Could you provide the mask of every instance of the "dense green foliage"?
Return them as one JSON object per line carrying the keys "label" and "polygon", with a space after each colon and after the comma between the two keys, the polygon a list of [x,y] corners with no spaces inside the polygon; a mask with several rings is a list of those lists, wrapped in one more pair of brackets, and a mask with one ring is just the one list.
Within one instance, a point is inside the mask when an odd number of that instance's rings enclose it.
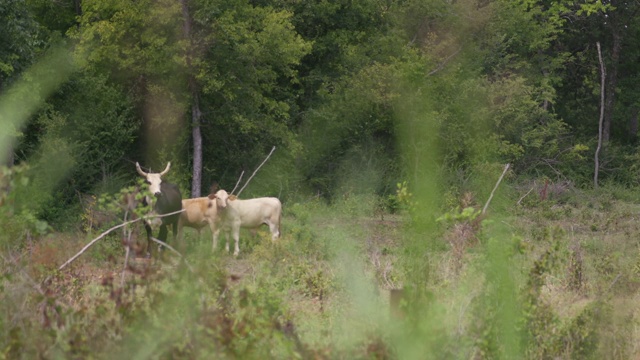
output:
{"label": "dense green foliage", "polygon": [[296,180],[278,191],[309,189],[331,199],[350,163],[367,163],[381,178],[366,188],[384,196],[393,192],[395,182],[414,178],[416,173],[405,165],[419,145],[406,152],[402,131],[409,117],[424,116],[437,127],[437,138],[420,140],[421,144],[437,141],[439,171],[470,177],[475,164],[486,162],[512,163],[518,175],[568,180],[579,186],[590,186],[598,131],[600,74],[595,42],[602,43],[608,80],[605,114],[606,151],[602,154],[601,178],[635,185],[638,177],[621,164],[634,158],[638,114],[634,91],[636,5],[597,2],[477,1],[346,1],[324,2],[274,1],[190,1],[186,2],[70,1],[53,4],[36,0],[8,2],[2,14],[7,38],[0,56],[4,88],[46,48],[62,41],[71,45],[78,70],[22,127],[20,142],[9,149],[13,164],[28,160],[40,143],[62,129],[76,163],[67,181],[60,184],[64,204],[77,202],[76,192],[97,194],[135,176],[131,169],[134,160],[158,169],[169,159],[174,163],[173,179],[188,190],[196,156],[191,132],[194,126],[202,129],[202,188],[207,189],[214,181],[229,189],[242,171],[252,171],[274,145],[278,167],[284,166]]}
{"label": "dense green foliage", "polygon": [[[425,352],[436,358],[624,358],[633,354],[634,331],[617,323],[627,314],[614,306],[629,302],[637,283],[636,228],[628,224],[640,173],[638,143],[640,104],[636,83],[640,73],[640,4],[621,0],[321,0],[0,0],[0,250],[3,254],[0,287],[7,287],[2,299],[0,357],[136,357],[235,358],[425,358]],[[135,162],[155,171],[173,163],[166,180],[176,183],[187,197],[216,183],[230,191],[243,171],[245,181],[275,145],[276,149],[241,196],[279,196],[285,205],[286,228],[281,245],[252,240],[242,245],[247,258],[211,257],[205,241],[184,255],[194,265],[135,267],[122,282],[115,278],[123,253],[121,239],[110,234],[73,273],[81,284],[56,269],[86,237],[135,212],[122,200],[140,188]],[[403,285],[406,293],[400,309],[414,315],[399,322],[379,318],[381,295],[365,295]],[[511,164],[488,214],[480,211],[506,163]],[[616,203],[594,189],[594,171]],[[606,238],[619,220],[625,224],[624,237]],[[40,318],[25,315],[20,306],[37,307]],[[135,222],[127,228],[141,238],[144,229]],[[297,316],[296,311],[318,305],[321,310]],[[593,161],[600,140],[602,144],[597,170]],[[568,298],[585,296],[578,307]],[[338,336],[352,331],[356,334],[339,342]],[[91,276],[104,276],[99,286]]]}

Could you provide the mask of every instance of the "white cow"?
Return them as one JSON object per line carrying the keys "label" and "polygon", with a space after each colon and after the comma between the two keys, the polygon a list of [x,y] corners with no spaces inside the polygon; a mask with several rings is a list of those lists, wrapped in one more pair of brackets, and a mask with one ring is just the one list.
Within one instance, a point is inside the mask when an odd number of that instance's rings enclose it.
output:
{"label": "white cow", "polygon": [[[234,256],[239,255],[239,239],[240,227],[244,228],[255,229],[264,224],[268,225],[274,242],[280,235],[280,226],[282,205],[279,199],[274,197],[267,197],[242,200],[228,194],[225,190],[220,190],[213,194],[209,195],[209,199],[215,199],[220,223],[214,234],[213,247],[216,248],[219,232],[222,228],[228,233],[230,230],[235,242]],[[226,250],[229,251],[229,235],[227,234]]]}
{"label": "white cow", "polygon": [[218,213],[216,203],[215,201],[207,197],[198,197],[200,198],[186,199],[182,200],[182,206],[184,210],[180,215],[180,218],[178,224],[178,232],[180,241],[183,241],[183,227],[190,227],[196,229],[199,237],[202,229],[206,226],[210,227],[215,247],[215,240],[216,224],[218,221]]}

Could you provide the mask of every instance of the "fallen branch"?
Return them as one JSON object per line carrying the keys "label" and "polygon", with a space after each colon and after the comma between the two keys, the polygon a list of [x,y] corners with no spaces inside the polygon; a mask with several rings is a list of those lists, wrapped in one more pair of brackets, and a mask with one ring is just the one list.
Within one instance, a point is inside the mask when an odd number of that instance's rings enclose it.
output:
{"label": "fallen branch", "polygon": [[241,188],[236,196],[239,196],[240,194],[248,184],[250,181],[261,167],[262,167],[270,157],[275,150],[276,148],[274,145],[271,151],[264,160],[253,173],[242,188]]}
{"label": "fallen branch", "polygon": [[107,230],[94,239],[82,248],[78,253],[68,260],[57,269],[61,270],[72,262],[82,254],[90,247],[94,244],[99,240],[111,232],[117,229],[143,219],[142,217],[138,219],[132,220],[115,226]]}
{"label": "fallen branch", "polygon": [[494,194],[502,180],[508,170],[510,166],[509,162],[508,164],[506,164],[504,169],[500,177],[494,187],[492,191],[488,200],[483,208],[482,213],[484,215],[494,195]]}
{"label": "fallen branch", "polygon": [[111,232],[117,229],[135,222],[142,220],[146,220],[150,218],[159,217],[164,217],[172,215],[183,212],[183,209],[178,211],[166,214],[160,215],[154,215],[142,217],[137,219],[128,221],[124,223],[117,225],[107,230],[94,239],[86,245],[75,255],[58,268],[59,272],[61,270],[71,263],[99,240],[104,237]]}

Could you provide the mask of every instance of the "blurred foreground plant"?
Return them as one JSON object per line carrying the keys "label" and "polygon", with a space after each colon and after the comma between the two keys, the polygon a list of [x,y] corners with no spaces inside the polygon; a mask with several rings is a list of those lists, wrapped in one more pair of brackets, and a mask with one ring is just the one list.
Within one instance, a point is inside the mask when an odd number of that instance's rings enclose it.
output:
{"label": "blurred foreground plant", "polygon": [[3,231],[0,234],[0,246],[5,247],[11,247],[20,244],[26,239],[30,239],[32,235],[45,235],[50,229],[48,223],[37,218],[36,211],[29,202],[21,201],[29,190],[31,179],[28,174],[29,170],[29,166],[25,164],[9,167],[4,166],[0,167],[0,227]]}

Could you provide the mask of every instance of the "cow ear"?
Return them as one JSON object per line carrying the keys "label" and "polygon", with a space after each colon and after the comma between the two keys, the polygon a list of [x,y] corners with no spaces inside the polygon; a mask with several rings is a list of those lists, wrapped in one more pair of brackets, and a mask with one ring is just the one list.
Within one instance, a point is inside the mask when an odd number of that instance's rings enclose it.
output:
{"label": "cow ear", "polygon": [[212,193],[213,194],[210,194],[209,193],[208,198],[212,200],[216,199],[216,195]]}
{"label": "cow ear", "polygon": [[235,195],[230,195],[228,199],[229,200],[231,200],[232,201],[237,199],[237,196]]}

